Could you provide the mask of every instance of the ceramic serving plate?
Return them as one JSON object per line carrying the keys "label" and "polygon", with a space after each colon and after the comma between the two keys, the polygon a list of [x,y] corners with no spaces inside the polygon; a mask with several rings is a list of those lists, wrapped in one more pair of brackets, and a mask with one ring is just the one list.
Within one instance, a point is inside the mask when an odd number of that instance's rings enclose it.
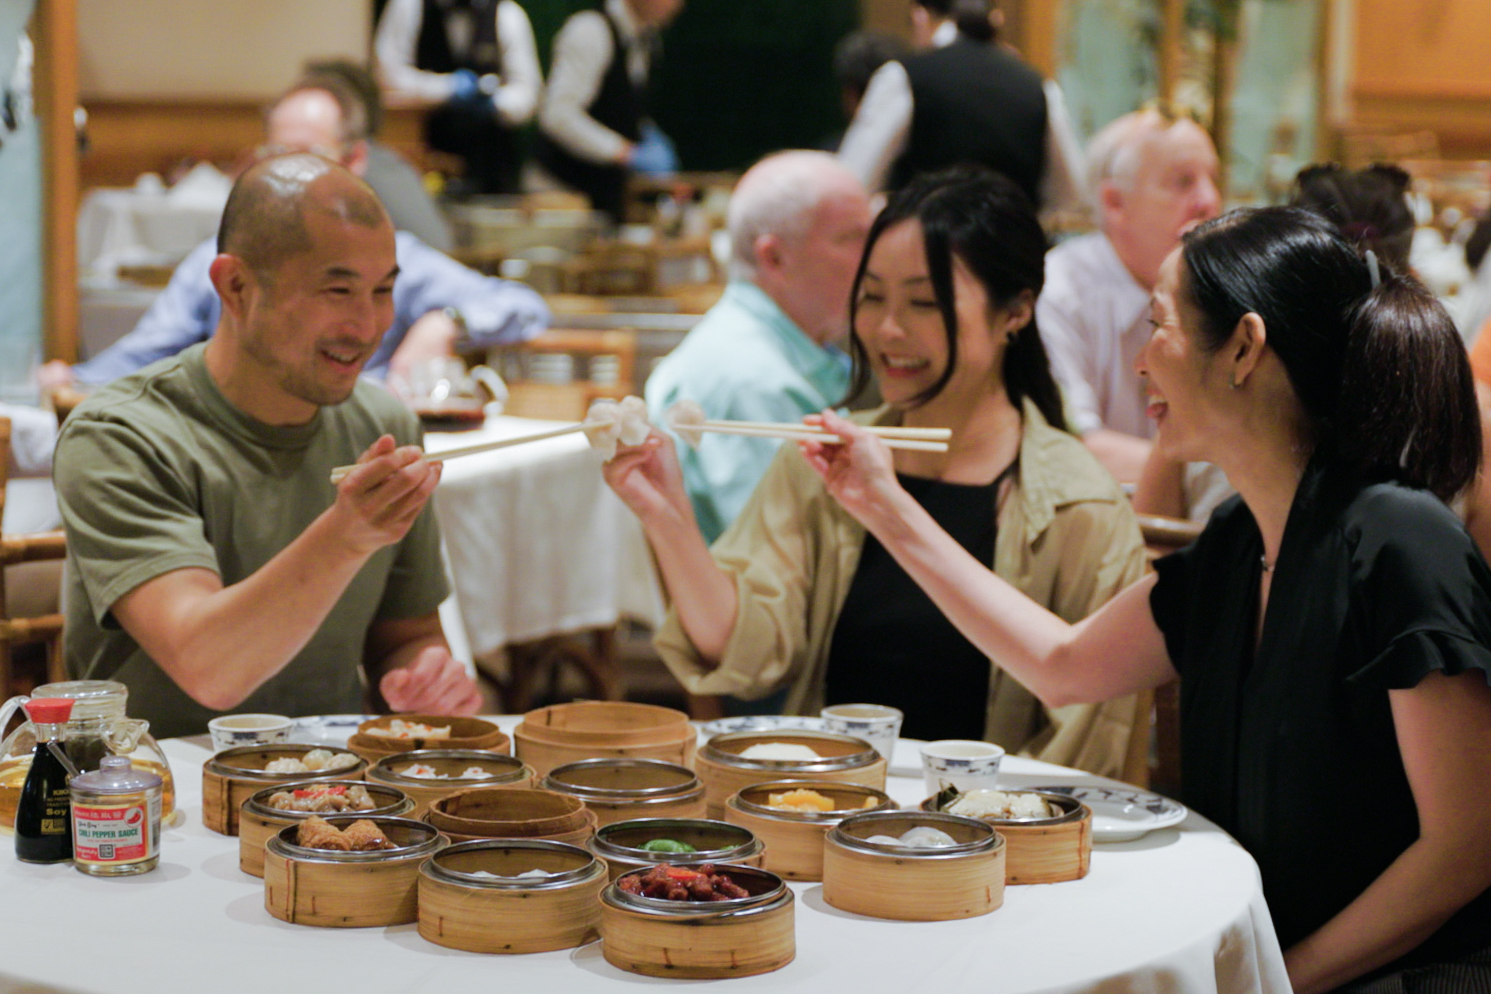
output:
{"label": "ceramic serving plate", "polygon": [[288,740],[295,743],[305,743],[345,748],[349,737],[357,732],[359,724],[378,716],[361,714],[307,716],[294,719]]}
{"label": "ceramic serving plate", "polygon": [[712,738],[718,735],[739,732],[769,732],[785,730],[805,730],[820,731],[824,730],[824,720],[819,717],[791,715],[752,715],[717,719],[705,723],[700,727],[706,739]]}
{"label": "ceramic serving plate", "polygon": [[1092,811],[1093,842],[1101,844],[1130,841],[1141,837],[1152,831],[1177,825],[1188,816],[1188,809],[1178,802],[1164,796],[1132,788],[1079,785],[1048,785],[1027,788],[1067,795],[1087,805]]}

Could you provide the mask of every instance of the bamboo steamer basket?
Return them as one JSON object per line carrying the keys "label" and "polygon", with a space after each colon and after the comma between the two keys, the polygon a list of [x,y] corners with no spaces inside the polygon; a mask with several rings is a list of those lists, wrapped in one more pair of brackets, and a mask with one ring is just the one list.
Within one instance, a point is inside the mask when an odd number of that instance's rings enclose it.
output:
{"label": "bamboo steamer basket", "polygon": [[685,713],[657,706],[622,702],[590,701],[557,705],[528,712],[514,731],[515,752],[543,778],[558,766],[591,758],[637,758],[654,759],[691,767],[698,736]]}
{"label": "bamboo steamer basket", "polygon": [[596,828],[595,815],[577,798],[545,790],[509,788],[475,788],[455,793],[432,804],[426,816],[428,822],[454,839],[460,835],[460,841],[491,838],[534,838],[583,845]]}
{"label": "bamboo steamer basket", "polygon": [[[241,807],[249,797],[268,786],[316,780],[362,780],[367,763],[359,757],[354,765],[320,772],[267,773],[264,768],[273,760],[287,758],[301,759],[308,753],[326,746],[288,743],[244,746],[225,750],[208,759],[203,766],[202,809],[204,826],[214,831],[231,836],[237,835]],[[327,751],[346,754],[348,750],[331,748]]]}
{"label": "bamboo steamer basket", "polygon": [[312,812],[283,811],[269,806],[270,797],[279,791],[337,786],[362,786],[367,790],[375,805],[372,809],[346,813],[355,814],[360,818],[393,817],[412,817],[414,801],[395,788],[357,781],[306,781],[265,788],[252,795],[241,807],[239,826],[240,850],[240,867],[242,871],[256,877],[264,876],[264,847],[269,838],[288,825],[296,825],[311,816]]}
{"label": "bamboo steamer basket", "polygon": [[[823,898],[828,904],[845,911],[882,919],[930,921],[970,918],[990,913],[1003,905],[1005,882],[1005,841],[987,822],[939,813],[909,812],[881,812],[848,817],[826,834],[824,846]],[[950,834],[959,843],[951,847],[927,849],[887,845],[865,841],[875,835],[897,836],[922,824]]]}
{"label": "bamboo steamer basket", "polygon": [[[406,924],[416,921],[419,867],[425,860],[448,844],[448,840],[431,826],[407,818],[370,818],[398,848],[371,852],[340,852],[307,848],[296,844],[298,825],[287,826],[271,837],[265,845],[265,908],[273,917],[290,923],[326,927],[368,927]],[[340,828],[361,819],[355,815],[337,815],[325,820]]]}
{"label": "bamboo steamer basket", "polygon": [[[724,822],[699,819],[647,818],[614,823],[600,828],[588,843],[588,849],[606,862],[612,880],[633,869],[646,869],[659,864],[724,863],[762,867],[766,852],[765,844],[746,828]],[[640,847],[647,842],[659,838],[668,838],[693,846],[696,851],[689,853],[653,852]]]}
{"label": "bamboo steamer basket", "polygon": [[691,769],[658,760],[626,758],[606,758],[579,761],[555,768],[541,783],[544,789],[572,796],[582,801],[596,815],[599,826],[639,818],[701,818],[705,811],[704,787]]}
{"label": "bamboo steamer basket", "polygon": [[[869,811],[895,811],[899,806],[883,791],[860,784],[823,783],[816,781],[789,780],[753,785],[730,797],[726,804],[725,821],[748,829],[766,844],[764,868],[788,879],[819,882],[823,876],[824,837],[831,828],[847,817]],[[835,806],[833,810],[804,812],[774,809],[768,806],[768,795],[799,789],[812,790],[831,799]]]}
{"label": "bamboo steamer basket", "polygon": [[[789,779],[825,783],[858,783],[884,792],[887,762],[864,740],[834,733],[794,729],[772,732],[752,731],[715,735],[699,752],[694,766],[706,788],[706,816],[715,819],[723,819],[727,800],[741,790],[756,784]],[[802,745],[814,750],[821,758],[817,760],[767,760],[745,759],[740,754],[754,745],[777,743]]]}
{"label": "bamboo steamer basket", "polygon": [[[1012,793],[1035,793],[1060,810],[1061,814],[1045,819],[1005,819],[983,816],[1006,840],[1005,883],[1015,885],[1051,883],[1080,879],[1089,872],[1092,847],[1092,814],[1089,808],[1074,798],[1054,792],[1036,791],[1008,791]],[[938,805],[940,795],[924,800],[920,809],[927,811],[941,811],[946,805]]]}
{"label": "bamboo steamer basket", "polygon": [[[596,831],[595,818],[593,812],[584,812],[585,821],[577,828],[569,831],[545,833],[541,835],[525,837],[537,840],[558,842],[583,848]],[[510,838],[511,836],[489,834],[470,834],[446,830],[440,830],[453,842],[460,843],[478,841],[488,841],[501,838]]]}
{"label": "bamboo steamer basket", "polygon": [[[511,753],[511,740],[493,722],[480,718],[423,714],[397,714],[383,716],[363,722],[348,741],[348,748],[371,763],[384,757],[417,750],[433,749],[478,750],[505,753]],[[389,727],[394,718],[435,727],[449,726],[451,735],[445,738],[410,737],[395,738],[373,734],[369,730]]]}
{"label": "bamboo steamer basket", "polygon": [[[426,861],[420,870],[418,889],[418,934],[437,945],[479,953],[529,953],[577,947],[598,938],[601,914],[598,896],[609,881],[604,864],[584,848],[540,840],[484,840],[451,845]],[[546,870],[552,876],[535,880],[513,876],[534,869]],[[475,876],[477,871],[500,874],[507,880]]]}
{"label": "bamboo steamer basket", "polygon": [[[757,868],[723,863],[714,867],[751,893],[748,898],[716,902],[689,902],[647,898],[622,891],[619,879],[601,893],[603,958],[620,969],[648,976],[687,979],[705,979],[747,976],[779,970],[795,958],[794,895],[779,876]],[[639,875],[650,871],[637,870],[622,876]]]}
{"label": "bamboo steamer basket", "polygon": [[[533,770],[514,757],[481,750],[455,750],[432,749],[401,753],[379,759],[365,772],[367,781],[399,789],[415,802],[410,817],[422,818],[432,803],[459,791],[477,787],[498,788],[530,788],[533,783]],[[407,776],[397,772],[414,764],[422,764],[449,778],[444,780]],[[472,766],[479,767],[494,775],[489,778],[463,778],[459,775]]]}

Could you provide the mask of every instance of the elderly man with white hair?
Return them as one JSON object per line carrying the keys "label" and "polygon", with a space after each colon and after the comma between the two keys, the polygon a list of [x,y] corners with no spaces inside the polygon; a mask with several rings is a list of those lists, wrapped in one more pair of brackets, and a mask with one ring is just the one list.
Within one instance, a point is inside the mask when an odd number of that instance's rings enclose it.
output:
{"label": "elderly man with white hair", "polygon": [[[727,223],[731,241],[730,283],[721,299],[649,376],[646,389],[647,403],[655,423],[680,399],[697,400],[709,418],[761,421],[793,421],[841,401],[849,386],[849,360],[835,344],[847,333],[849,295],[870,221],[870,204],[861,182],[827,153],[790,150],[766,157],[744,175],[732,194]],[[697,448],[679,452],[685,485],[706,541],[717,539],[745,504],[781,443],[773,439],[711,435]]]}
{"label": "elderly man with white hair", "polygon": [[1121,482],[1136,482],[1148,455],[1153,428],[1146,415],[1146,396],[1134,363],[1150,336],[1150,296],[1161,264],[1187,229],[1219,213],[1218,159],[1208,134],[1191,120],[1151,109],[1127,114],[1104,127],[1088,145],[1089,177],[1099,208],[1101,231],[1065,242],[1047,254],[1045,285],[1036,306],[1037,322],[1056,377],[1064,392],[1069,420],[1098,460]]}

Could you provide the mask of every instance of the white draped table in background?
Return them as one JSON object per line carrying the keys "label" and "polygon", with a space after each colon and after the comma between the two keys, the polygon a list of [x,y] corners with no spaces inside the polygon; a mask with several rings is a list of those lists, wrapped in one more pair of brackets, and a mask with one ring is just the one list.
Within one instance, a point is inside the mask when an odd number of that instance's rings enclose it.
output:
{"label": "white draped table in background", "polygon": [[[209,748],[195,740],[169,740],[163,745],[175,772],[184,819],[164,832],[161,866],[139,877],[106,881],[81,875],[68,864],[36,867],[0,854],[0,994],[63,991],[138,994],[202,990],[222,994],[331,990],[373,994],[479,991],[619,992],[645,986],[696,983],[648,979],[620,971],[604,961],[599,942],[574,950],[518,956],[492,956],[449,950],[421,940],[414,925],[346,930],[287,925],[264,912],[262,882],[238,870],[238,839],[216,835],[201,825],[200,778]],[[952,922],[910,923],[871,919],[841,912],[824,903],[820,883],[796,884],[796,959],[778,972],[714,983],[732,992],[990,992],[1061,994],[1288,994],[1288,982],[1253,860],[1216,827],[1193,813],[1183,824],[1128,843],[1095,847],[1089,875],[1079,882],[1007,888],[1004,907],[984,917]],[[1091,781],[1092,777],[1029,760],[1007,759],[1006,785]],[[887,789],[903,805],[918,803],[923,793],[920,778],[892,776]],[[896,762],[916,762],[912,744],[902,742]]]}
{"label": "white draped table in background", "polygon": [[[662,617],[661,595],[639,523],[601,479],[601,459],[579,432],[546,440],[454,459],[447,463],[434,500],[451,568],[460,613],[472,652],[480,658],[506,645],[613,624],[625,617],[655,625]],[[548,430],[563,423],[523,418],[493,417],[478,431],[427,434],[426,449],[432,452]]]}

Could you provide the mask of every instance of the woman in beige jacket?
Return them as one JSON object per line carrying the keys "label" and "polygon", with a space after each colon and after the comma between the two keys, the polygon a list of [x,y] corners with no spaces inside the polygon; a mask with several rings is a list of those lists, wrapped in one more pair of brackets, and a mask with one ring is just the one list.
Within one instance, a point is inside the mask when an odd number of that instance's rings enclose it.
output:
{"label": "woman in beige jacket", "polygon": [[[917,180],[895,196],[871,229],[854,290],[852,347],[858,388],[874,375],[887,405],[868,417],[876,423],[947,427],[953,430],[948,453],[897,451],[895,470],[963,545],[1029,596],[1070,622],[1083,618],[1145,571],[1141,538],[1125,496],[1065,428],[1060,401],[1032,315],[1043,277],[1044,237],[1028,200],[1006,179],[987,172],[957,171]],[[691,693],[758,697],[789,685],[788,711],[812,714],[825,703],[868,701],[900,707],[907,715],[904,734],[915,737],[984,737],[1015,751],[1113,776],[1121,772],[1137,717],[1133,698],[1050,710],[962,637],[880,547],[834,500],[794,446],[784,446],[743,513],[710,549],[695,524],[670,441],[655,431],[644,445],[622,453],[606,469],[606,479],[642,521],[672,599],[670,614],[656,641],[662,657]]]}

